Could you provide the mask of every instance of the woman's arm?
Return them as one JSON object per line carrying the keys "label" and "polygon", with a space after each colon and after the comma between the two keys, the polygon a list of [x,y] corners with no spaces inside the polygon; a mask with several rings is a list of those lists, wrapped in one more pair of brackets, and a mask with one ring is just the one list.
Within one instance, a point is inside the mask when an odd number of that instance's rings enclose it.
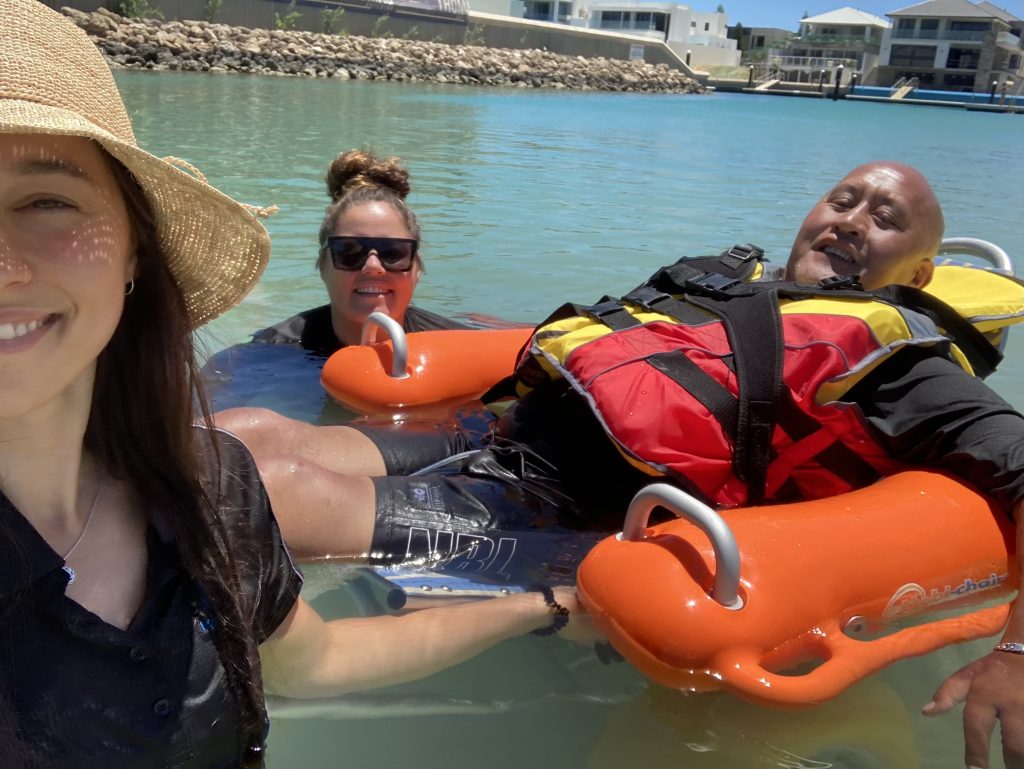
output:
{"label": "woman's arm", "polygon": [[[265,686],[268,692],[294,698],[322,697],[394,684],[421,678],[466,660],[508,638],[553,625],[552,613],[542,594],[531,592],[452,606],[427,609],[399,616],[342,619],[326,622],[301,599],[269,639],[260,648]],[[570,610],[569,637],[580,630],[572,627],[585,619],[571,589],[555,588],[555,600]]]}

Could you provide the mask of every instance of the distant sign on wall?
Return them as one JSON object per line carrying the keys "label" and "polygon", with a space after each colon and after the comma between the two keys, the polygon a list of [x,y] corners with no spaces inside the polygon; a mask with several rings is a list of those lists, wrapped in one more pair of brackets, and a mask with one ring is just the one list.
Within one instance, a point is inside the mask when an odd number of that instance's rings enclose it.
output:
{"label": "distant sign on wall", "polygon": [[630,44],[629,56],[629,60],[644,60],[644,56],[645,46],[641,44]]}
{"label": "distant sign on wall", "polygon": [[364,5],[376,10],[382,11],[407,9],[421,11],[433,15],[463,18],[467,16],[469,9],[468,0],[347,0],[353,5]]}

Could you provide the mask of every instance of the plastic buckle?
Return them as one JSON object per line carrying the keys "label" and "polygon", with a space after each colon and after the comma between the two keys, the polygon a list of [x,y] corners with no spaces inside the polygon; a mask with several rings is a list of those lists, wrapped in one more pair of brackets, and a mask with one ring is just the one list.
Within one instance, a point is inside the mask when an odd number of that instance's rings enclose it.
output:
{"label": "plastic buckle", "polygon": [[728,297],[727,290],[743,281],[717,273],[708,273],[698,278],[685,280],[684,285],[688,292],[719,299]]}
{"label": "plastic buckle", "polygon": [[615,301],[605,301],[587,308],[589,314],[599,319],[625,310],[620,303]]}
{"label": "plastic buckle", "polygon": [[631,292],[624,297],[625,300],[648,311],[656,311],[655,308],[658,304],[666,300],[672,300],[671,296],[649,286],[644,286]]}
{"label": "plastic buckle", "polygon": [[820,289],[832,290],[853,289],[864,290],[857,275],[833,275],[819,281],[818,286]]}
{"label": "plastic buckle", "polygon": [[750,261],[761,261],[764,255],[764,250],[755,245],[747,243],[748,244],[738,244],[731,247],[723,256],[738,260],[740,265],[744,264]]}

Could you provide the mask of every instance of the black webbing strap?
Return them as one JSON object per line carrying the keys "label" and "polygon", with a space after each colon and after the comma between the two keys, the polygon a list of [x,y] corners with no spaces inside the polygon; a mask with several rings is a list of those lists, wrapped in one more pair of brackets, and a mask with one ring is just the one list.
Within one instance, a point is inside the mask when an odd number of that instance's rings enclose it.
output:
{"label": "black webbing strap", "polygon": [[728,389],[712,377],[680,350],[674,350],[650,355],[645,359],[650,365],[670,378],[691,395],[707,409],[720,425],[728,439],[734,443],[739,407],[739,401]]}
{"label": "black webbing strap", "polygon": [[764,256],[763,250],[750,244],[741,244],[733,247],[716,256],[686,257],[671,265],[659,269],[644,285],[653,287],[664,293],[673,294],[693,293],[718,296],[732,287],[749,279]]}
{"label": "black webbing strap", "polygon": [[718,319],[717,316],[710,315],[705,311],[649,286],[641,286],[624,296],[623,300],[639,306],[646,310],[667,315],[685,325],[697,325]]}
{"label": "black webbing strap", "polygon": [[[834,475],[856,488],[866,486],[879,479],[880,475],[860,454],[836,438],[833,442],[814,457],[820,465]],[[784,387],[778,407],[777,420],[780,427],[795,441],[808,437],[822,428],[819,422],[797,406],[789,389]]]}
{"label": "black webbing strap", "polygon": [[894,285],[870,292],[880,299],[920,313],[926,316],[953,338],[954,342],[967,358],[976,376],[984,378],[993,373],[1003,357],[1002,353],[975,327],[947,304],[936,297],[917,288]]}
{"label": "black webbing strap", "polygon": [[609,300],[587,307],[582,307],[582,313],[603,324],[615,331],[618,331],[638,326],[643,324],[630,314],[620,302],[613,300]]}
{"label": "black webbing strap", "polygon": [[783,351],[781,317],[776,290],[764,290],[753,293],[738,301],[724,301],[703,297],[689,296],[688,301],[721,317],[734,355],[739,395],[733,458],[733,467],[737,477],[748,486],[748,503],[759,504],[764,501],[767,470],[771,454],[771,444],[776,421],[776,407],[782,391]]}
{"label": "black webbing strap", "polygon": [[[813,457],[823,468],[856,488],[866,486],[880,478],[880,474],[857,452],[837,439]],[[783,387],[777,407],[777,424],[793,441],[799,441],[822,429],[822,425],[813,417],[798,407],[789,388]],[[776,499],[784,499],[800,495],[791,476],[783,484],[774,497]],[[734,355],[722,358],[722,362],[735,373]]]}

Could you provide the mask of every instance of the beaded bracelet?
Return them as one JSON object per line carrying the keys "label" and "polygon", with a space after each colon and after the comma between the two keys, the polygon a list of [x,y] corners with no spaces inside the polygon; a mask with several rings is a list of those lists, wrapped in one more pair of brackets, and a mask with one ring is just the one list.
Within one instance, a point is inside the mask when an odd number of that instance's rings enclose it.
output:
{"label": "beaded bracelet", "polygon": [[532,635],[545,636],[552,635],[558,632],[568,624],[569,614],[569,609],[560,604],[555,600],[553,590],[547,586],[538,584],[528,587],[526,592],[537,592],[541,593],[548,607],[552,617],[551,625],[530,631]]}

